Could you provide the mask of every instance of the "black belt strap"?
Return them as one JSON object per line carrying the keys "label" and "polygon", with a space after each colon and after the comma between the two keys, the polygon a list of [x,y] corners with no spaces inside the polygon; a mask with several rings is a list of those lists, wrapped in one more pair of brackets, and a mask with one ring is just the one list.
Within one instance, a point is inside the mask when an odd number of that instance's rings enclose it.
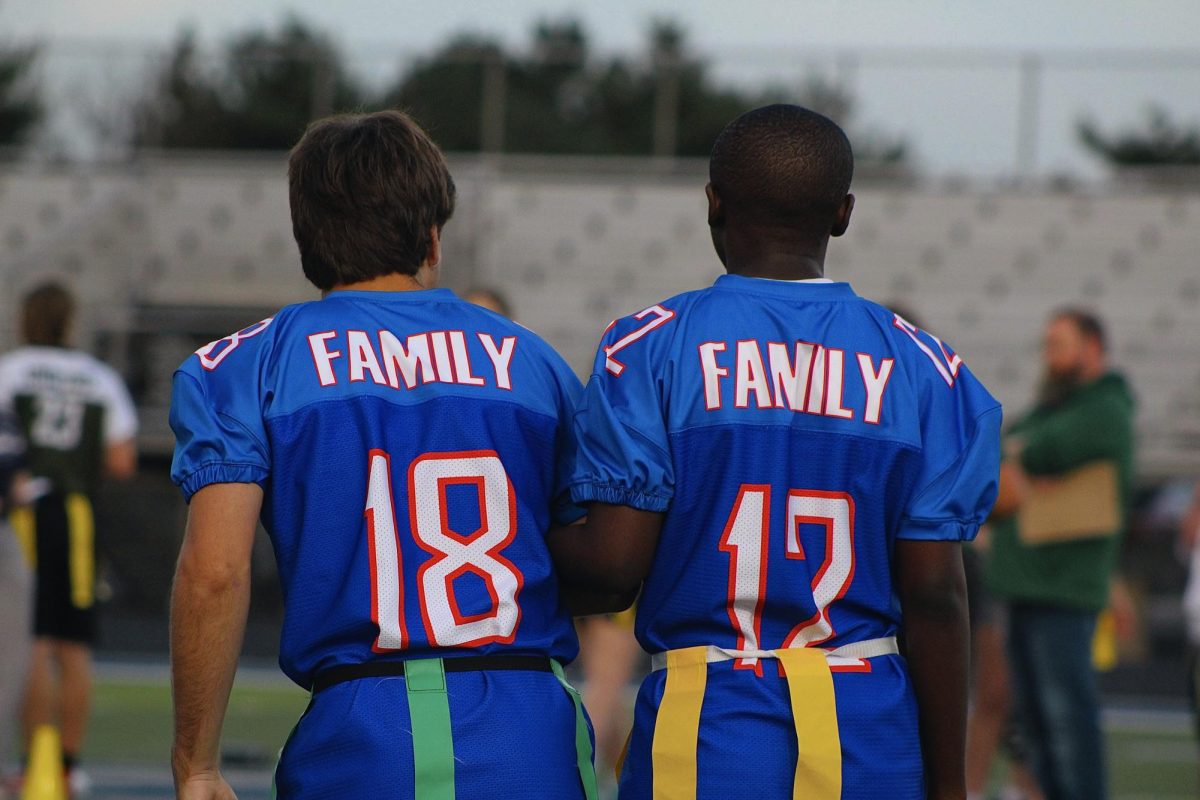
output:
{"label": "black belt strap", "polygon": [[[541,656],[504,655],[481,655],[475,656],[445,657],[443,663],[445,672],[459,672],[501,670],[517,670],[547,672],[553,672],[550,658]],[[312,691],[316,693],[342,682],[367,678],[392,677],[404,677],[404,661],[378,661],[335,666],[317,673],[313,680]]]}

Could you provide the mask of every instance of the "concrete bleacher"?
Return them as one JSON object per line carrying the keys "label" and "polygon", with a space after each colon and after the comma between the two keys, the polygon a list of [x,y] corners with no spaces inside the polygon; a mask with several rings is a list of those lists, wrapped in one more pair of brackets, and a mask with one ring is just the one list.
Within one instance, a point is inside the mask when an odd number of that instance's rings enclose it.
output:
{"label": "concrete bleacher", "polygon": [[[1141,467],[1147,477],[1200,473],[1200,193],[1115,184],[1065,192],[1019,188],[870,184],[856,185],[857,207],[849,233],[829,248],[828,274],[851,281],[865,297],[902,304],[957,349],[1007,407],[1020,410],[1034,394],[1041,323],[1061,304],[1094,307],[1110,325],[1115,363],[1129,374],[1140,399]],[[169,448],[165,419],[171,368],[197,344],[253,322],[277,306],[317,296],[300,273],[288,216],[284,159],[278,157],[155,158],[120,167],[76,168],[0,167],[0,346],[14,344],[15,306],[23,289],[44,277],[63,277],[83,299],[82,340],[130,375],[142,407],[148,447]],[[667,170],[651,162],[597,162],[596,168],[546,159],[511,161],[451,159],[460,193],[459,209],[445,232],[445,282],[457,289],[476,284],[497,285],[509,295],[522,322],[546,336],[581,374],[589,369],[596,340],[609,321],[675,293],[706,285],[721,272],[705,227],[704,165],[684,163]]]}

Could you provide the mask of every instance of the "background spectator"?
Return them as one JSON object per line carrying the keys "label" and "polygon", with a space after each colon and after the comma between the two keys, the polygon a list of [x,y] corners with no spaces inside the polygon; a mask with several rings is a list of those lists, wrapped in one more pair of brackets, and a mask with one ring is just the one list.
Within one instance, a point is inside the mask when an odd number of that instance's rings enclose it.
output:
{"label": "background spectator", "polygon": [[[1033,767],[1048,799],[1100,800],[1106,796],[1103,740],[1100,728],[1098,695],[1092,663],[1092,646],[1097,616],[1106,606],[1133,487],[1133,399],[1124,377],[1108,368],[1104,328],[1095,315],[1069,308],[1053,314],[1045,329],[1042,354],[1044,374],[1035,408],[1017,417],[1008,430],[1000,496],[994,513],[993,542],[989,574],[992,590],[1009,604],[1008,646],[1022,724],[1029,737]],[[1119,507],[1116,528],[1032,540],[1032,525],[1017,513],[1032,502],[1032,491],[1052,489],[1079,469],[1098,462],[1112,463],[1117,477],[1112,499]],[[1063,508],[1065,519],[1074,512]]]}
{"label": "background spectator", "polygon": [[[136,413],[124,384],[113,370],[85,353],[68,348],[74,313],[74,299],[62,286],[48,282],[29,292],[21,308],[24,346],[0,358],[0,408],[16,412],[28,444],[28,466],[37,487],[30,504],[12,517],[19,534],[31,544],[36,573],[33,650],[23,719],[27,746],[32,730],[45,723],[61,728],[64,768],[73,774],[91,710],[91,648],[95,639],[95,561],[92,498],[103,475],[127,479],[136,471]],[[83,789],[87,780],[79,773],[71,776],[76,788]]]}

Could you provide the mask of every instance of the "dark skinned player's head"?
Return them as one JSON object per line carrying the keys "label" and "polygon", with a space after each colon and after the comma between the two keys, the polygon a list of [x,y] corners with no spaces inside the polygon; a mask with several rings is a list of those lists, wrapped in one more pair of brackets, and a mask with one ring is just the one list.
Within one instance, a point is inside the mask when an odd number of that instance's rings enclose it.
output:
{"label": "dark skinned player's head", "polygon": [[729,123],[715,141],[710,159],[709,221],[716,250],[724,263],[731,237],[755,242],[757,247],[799,247],[822,256],[829,236],[840,236],[847,228],[854,200],[849,191],[853,170],[853,155],[849,141],[839,126],[825,116],[796,105],[776,104],[749,111]]}

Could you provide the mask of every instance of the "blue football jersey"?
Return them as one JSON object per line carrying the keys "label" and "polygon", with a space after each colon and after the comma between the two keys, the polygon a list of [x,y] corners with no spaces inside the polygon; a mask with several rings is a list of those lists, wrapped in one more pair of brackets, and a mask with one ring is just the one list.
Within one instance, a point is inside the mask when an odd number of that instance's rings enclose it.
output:
{"label": "blue football jersey", "polygon": [[570,503],[567,490],[573,448],[569,421],[582,386],[560,357],[532,331],[439,289],[413,292],[335,292],[318,301],[286,307],[275,316],[200,349],[176,372],[170,419],[177,441],[171,475],[188,497],[213,482],[254,482],[264,489],[262,520],[273,544],[286,603],[279,662],[287,675],[306,688],[321,669],[371,660],[501,652],[573,659],[578,648],[570,618],[562,605],[544,538],[550,524],[570,522],[582,513]]}
{"label": "blue football jersey", "polygon": [[[996,498],[1001,408],[948,345],[838,283],[771,281],[726,274],[710,288],[683,294],[613,323],[605,334],[574,422],[579,451],[570,487],[575,502],[597,501],[666,513],[655,559],[639,600],[635,633],[650,653],[704,645],[744,651],[813,646],[828,648],[896,635],[904,626],[893,580],[893,548],[897,539],[959,541],[973,538]],[[774,667],[756,659],[712,664],[699,735],[702,797],[730,796],[753,762],[757,795],[790,796],[796,749],[787,694]],[[880,781],[909,776],[892,798],[920,792],[921,763],[912,690],[900,655],[834,667],[838,717],[842,732],[845,797],[874,797]],[[621,797],[648,797],[649,748],[654,710],[663,692],[663,673],[655,672],[643,687]]]}

